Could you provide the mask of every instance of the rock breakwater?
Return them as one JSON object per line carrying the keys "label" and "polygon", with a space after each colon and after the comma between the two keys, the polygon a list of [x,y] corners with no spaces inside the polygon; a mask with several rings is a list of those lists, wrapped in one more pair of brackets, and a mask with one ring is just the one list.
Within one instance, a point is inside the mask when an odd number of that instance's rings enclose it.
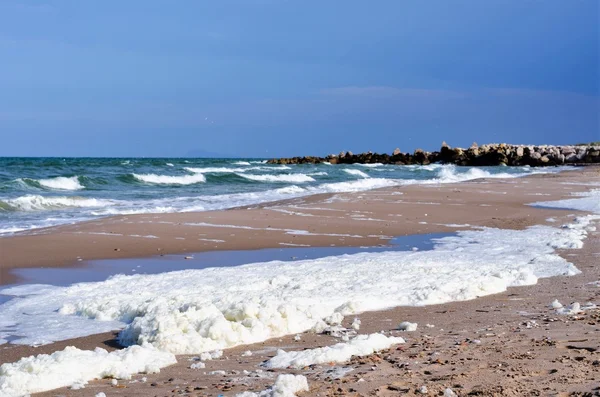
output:
{"label": "rock breakwater", "polygon": [[425,165],[433,163],[452,164],[463,166],[496,166],[500,165],[515,166],[551,166],[600,163],[600,145],[566,145],[562,146],[546,145],[531,145],[489,144],[479,146],[475,143],[468,148],[452,148],[444,142],[439,151],[430,152],[418,149],[411,153],[403,153],[397,148],[390,154],[382,154],[370,152],[355,154],[351,152],[342,152],[336,155],[332,154],[325,157],[311,156],[271,159],[267,163],[274,164],[311,164],[327,162],[333,164],[363,164],[376,163],[402,165]]}

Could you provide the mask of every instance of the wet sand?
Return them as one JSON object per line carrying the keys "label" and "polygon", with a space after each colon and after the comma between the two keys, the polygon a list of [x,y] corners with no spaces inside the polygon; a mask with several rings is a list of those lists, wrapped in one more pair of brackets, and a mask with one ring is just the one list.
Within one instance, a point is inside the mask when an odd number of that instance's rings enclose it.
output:
{"label": "wet sand", "polygon": [[[470,301],[418,308],[402,307],[387,311],[363,313],[361,333],[393,330],[401,320],[420,323],[416,332],[398,333],[408,341],[385,353],[351,361],[352,371],[340,380],[325,379],[333,367],[319,366],[298,371],[279,370],[256,377],[233,372],[246,370],[255,375],[260,363],[274,354],[277,348],[294,349],[329,345],[339,341],[333,337],[307,333],[297,342],[292,336],[226,350],[224,358],[206,362],[206,369],[191,370],[188,356],[178,356],[178,364],[164,369],[160,374],[135,376],[133,381],[120,381],[116,387],[108,380],[93,381],[83,390],[59,389],[39,395],[92,396],[101,391],[109,395],[229,395],[248,390],[258,391],[273,383],[276,373],[301,373],[307,376],[312,390],[302,395],[414,395],[419,387],[426,385],[431,396],[449,387],[459,395],[566,395],[571,392],[588,392],[599,386],[599,377],[600,315],[597,309],[577,317],[559,316],[547,305],[556,298],[565,304],[575,301],[600,303],[600,287],[589,283],[600,280],[600,238],[597,232],[591,234],[582,250],[565,251],[561,254],[583,271],[581,275],[540,280],[536,286],[512,288],[507,292]],[[190,251],[278,248],[293,246],[358,246],[386,244],[391,236],[457,231],[475,226],[521,229],[534,224],[549,224],[548,218],[554,218],[558,224],[572,219],[576,211],[535,208],[524,204],[566,198],[573,192],[588,190],[590,183],[600,182],[600,168],[587,167],[576,171],[503,180],[483,180],[457,184],[385,188],[366,192],[315,196],[235,210],[199,213],[123,216],[48,229],[39,233],[0,239],[2,283],[15,282],[11,269],[26,267],[82,265],[88,260],[176,254],[183,262]],[[29,354],[49,353],[71,345],[88,349],[98,346],[115,349],[114,335],[109,333],[34,348],[12,345],[0,347],[0,362],[11,362]],[[205,375],[214,370],[225,370],[227,375]],[[247,350],[253,351],[253,356],[241,356]]]}
{"label": "wet sand", "polygon": [[0,239],[0,286],[18,281],[10,269],[27,268],[80,266],[87,260],[146,257],[179,253],[183,257],[192,252],[278,248],[294,246],[372,246],[385,243],[394,236],[456,231],[469,225],[519,229],[535,224],[544,223],[547,217],[562,215],[556,210],[534,209],[524,204],[536,201],[556,200],[567,197],[573,192],[586,190],[586,183],[599,177],[600,167],[591,166],[559,174],[537,175],[523,178],[480,180],[454,184],[401,186],[361,192],[318,195],[249,207],[222,211],[168,214],[149,214],[109,217],[92,221],[38,230]]}

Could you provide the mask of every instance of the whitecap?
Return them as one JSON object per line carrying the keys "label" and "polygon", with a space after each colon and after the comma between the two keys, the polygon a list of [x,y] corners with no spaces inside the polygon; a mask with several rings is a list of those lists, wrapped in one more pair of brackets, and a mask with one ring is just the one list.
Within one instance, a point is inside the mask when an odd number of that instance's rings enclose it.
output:
{"label": "whitecap", "polygon": [[315,181],[315,179],[305,174],[281,174],[277,175],[269,174],[258,175],[246,174],[237,174],[237,175],[250,180],[265,182],[284,182],[299,183],[310,182]]}
{"label": "whitecap", "polygon": [[38,183],[43,187],[58,190],[80,190],[85,188],[79,181],[77,175],[72,177],[60,177],[44,179],[37,180]]}
{"label": "whitecap", "polygon": [[158,184],[183,185],[187,185],[206,182],[206,178],[201,174],[188,175],[176,176],[162,175],[152,174],[133,174],[134,177],[139,180],[147,183]]}
{"label": "whitecap", "polygon": [[359,176],[365,178],[369,178],[369,175],[362,171],[355,169],[343,169],[343,171],[350,175]]}
{"label": "whitecap", "polygon": [[52,197],[46,197],[39,195],[27,195],[11,199],[6,199],[2,201],[11,209],[17,211],[28,211],[53,210],[71,207],[102,207],[114,205],[117,201],[91,198],[58,196]]}

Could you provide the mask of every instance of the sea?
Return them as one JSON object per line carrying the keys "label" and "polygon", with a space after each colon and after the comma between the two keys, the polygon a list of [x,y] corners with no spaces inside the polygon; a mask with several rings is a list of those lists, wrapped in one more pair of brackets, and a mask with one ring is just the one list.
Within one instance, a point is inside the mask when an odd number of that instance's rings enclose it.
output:
{"label": "sea", "polygon": [[403,166],[376,164],[333,165],[326,163],[311,165],[271,165],[264,159],[225,158],[221,159],[191,158],[0,158],[0,237],[9,236],[17,232],[123,214],[164,213],[218,210],[322,193],[359,191],[389,186],[417,184],[450,183],[480,178],[498,178],[517,177],[536,173],[557,172],[565,168],[497,167],[460,167],[449,165]]}

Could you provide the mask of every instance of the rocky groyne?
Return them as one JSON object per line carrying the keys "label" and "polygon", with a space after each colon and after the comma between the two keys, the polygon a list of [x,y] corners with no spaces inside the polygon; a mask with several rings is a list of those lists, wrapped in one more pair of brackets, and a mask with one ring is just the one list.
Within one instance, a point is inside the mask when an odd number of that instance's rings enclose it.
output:
{"label": "rocky groyne", "polygon": [[531,145],[492,144],[480,145],[474,143],[468,148],[452,148],[444,142],[439,151],[430,152],[418,149],[411,153],[402,153],[397,147],[392,154],[382,154],[370,152],[355,154],[351,152],[342,152],[336,155],[332,154],[325,157],[316,157],[310,156],[272,159],[267,162],[273,164],[311,164],[327,162],[334,164],[361,164],[376,163],[402,165],[425,165],[433,163],[452,164],[463,166],[496,166],[500,165],[515,166],[554,166],[572,164],[583,164],[600,163],[600,144],[555,146],[549,145],[535,146]]}

